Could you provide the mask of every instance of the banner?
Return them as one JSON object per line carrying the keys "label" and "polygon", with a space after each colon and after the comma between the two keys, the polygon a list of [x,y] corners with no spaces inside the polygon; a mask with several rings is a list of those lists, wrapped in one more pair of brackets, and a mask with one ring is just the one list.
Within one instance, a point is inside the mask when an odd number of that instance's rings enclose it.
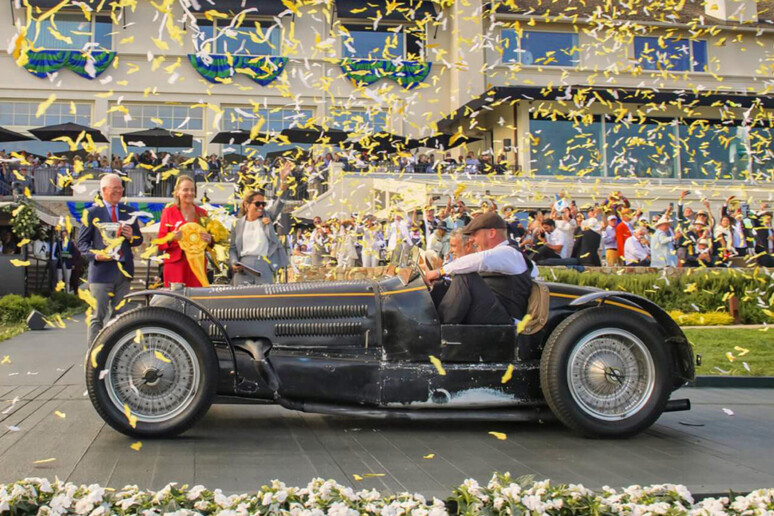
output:
{"label": "banner", "polygon": [[416,87],[426,79],[431,69],[432,64],[428,62],[404,61],[397,64],[389,60],[380,60],[347,58],[341,61],[340,65],[345,75],[358,85],[370,85],[384,78],[392,80],[404,88],[410,90]]}
{"label": "banner", "polygon": [[29,60],[25,66],[28,71],[38,77],[43,78],[65,67],[79,75],[90,80],[96,78],[106,70],[116,56],[116,52],[94,51],[90,53],[85,53],[79,50],[42,50],[38,51],[28,51]]}
{"label": "banner", "polygon": [[282,73],[288,60],[288,57],[268,56],[230,56],[209,54],[206,59],[195,54],[188,54],[189,61],[199,74],[210,82],[215,83],[222,83],[237,73],[249,76],[254,81],[262,86],[266,86],[275,80]]}

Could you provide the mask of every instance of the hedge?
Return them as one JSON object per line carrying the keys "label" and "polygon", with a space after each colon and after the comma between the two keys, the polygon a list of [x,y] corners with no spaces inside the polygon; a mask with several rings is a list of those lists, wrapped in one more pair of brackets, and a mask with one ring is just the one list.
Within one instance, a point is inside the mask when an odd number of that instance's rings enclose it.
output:
{"label": "hedge", "polygon": [[728,312],[728,298],[734,294],[739,300],[739,310],[742,324],[758,324],[774,322],[774,270],[756,269],[751,271],[730,269],[693,269],[692,272],[673,277],[658,273],[624,274],[589,272],[579,272],[569,269],[541,269],[541,277],[547,281],[629,292],[652,300],[668,312],[679,311],[684,313],[699,312]]}
{"label": "hedge", "polygon": [[47,316],[59,313],[67,313],[87,306],[77,296],[60,291],[61,292],[53,292],[50,297],[44,297],[37,295],[33,295],[26,298],[15,294],[9,294],[0,298],[0,324],[13,324],[25,321],[31,310],[37,310]]}
{"label": "hedge", "polygon": [[618,490],[607,487],[595,492],[580,485],[551,484],[548,480],[536,482],[530,477],[513,478],[507,474],[497,474],[483,487],[470,478],[456,488],[445,502],[436,498],[429,500],[419,494],[407,493],[384,495],[375,490],[356,490],[332,480],[314,479],[305,488],[289,487],[276,480],[253,493],[226,496],[220,489],[211,491],[202,486],[191,487],[170,484],[159,491],[143,490],[134,485],[115,490],[93,484],[88,486],[36,478],[30,478],[7,485],[0,484],[0,514],[16,516],[31,515],[78,514],[96,516],[141,514],[147,516],[166,514],[181,516],[204,514],[231,516],[252,514],[294,516],[443,516],[447,515],[528,516],[546,514],[560,516],[591,515],[645,515],[694,516],[715,514],[748,515],[770,514],[774,509],[774,489],[760,489],[745,496],[709,498],[696,502],[685,486],[668,484],[645,487],[633,486]]}

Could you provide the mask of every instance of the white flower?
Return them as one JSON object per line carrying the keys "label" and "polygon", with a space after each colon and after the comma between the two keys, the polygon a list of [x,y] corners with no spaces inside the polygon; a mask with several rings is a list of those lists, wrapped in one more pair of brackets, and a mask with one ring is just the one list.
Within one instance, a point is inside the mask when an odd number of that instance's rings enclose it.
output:
{"label": "white flower", "polygon": [[433,507],[429,512],[428,516],[448,516],[448,512],[445,507],[433,506]]}
{"label": "white flower", "polygon": [[271,505],[272,501],[272,495],[274,495],[270,492],[266,492],[263,496],[261,502],[262,505],[266,506]]}
{"label": "white flower", "polygon": [[202,492],[206,491],[205,487],[201,485],[197,485],[190,489],[186,496],[188,500],[192,501],[196,499],[200,496]]}
{"label": "white flower", "polygon": [[540,497],[535,495],[528,495],[521,498],[521,502],[527,509],[539,512],[540,513],[544,512],[545,506]]}

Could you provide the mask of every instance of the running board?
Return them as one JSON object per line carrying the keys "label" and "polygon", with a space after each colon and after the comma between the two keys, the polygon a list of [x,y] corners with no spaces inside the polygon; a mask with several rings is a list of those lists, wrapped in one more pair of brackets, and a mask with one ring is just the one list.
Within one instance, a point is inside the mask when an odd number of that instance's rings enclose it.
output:
{"label": "running board", "polygon": [[679,399],[675,400],[669,400],[666,405],[664,412],[686,411],[691,409],[691,404],[689,399]]}
{"label": "running board", "polygon": [[548,408],[542,407],[533,407],[509,409],[487,409],[465,410],[443,409],[410,410],[402,409],[384,409],[336,405],[316,403],[304,403],[295,409],[305,412],[341,416],[351,416],[387,420],[438,421],[451,419],[457,421],[498,421],[521,422],[556,421],[556,418]]}

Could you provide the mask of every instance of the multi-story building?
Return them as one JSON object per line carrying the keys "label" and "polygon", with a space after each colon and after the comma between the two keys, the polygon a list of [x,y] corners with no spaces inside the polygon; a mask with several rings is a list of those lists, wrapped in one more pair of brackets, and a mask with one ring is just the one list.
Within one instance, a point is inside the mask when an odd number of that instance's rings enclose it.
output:
{"label": "multi-story building", "polygon": [[[406,182],[415,196],[454,192],[462,180],[468,191],[537,205],[542,197],[565,189],[580,199],[600,199],[613,187],[660,205],[685,184],[711,198],[732,194],[759,199],[770,198],[774,161],[774,99],[774,2],[749,0],[642,2],[525,0],[507,3],[472,0],[409,2],[335,0],[288,2],[276,0],[121,2],[72,2],[50,17],[45,14],[62,3],[49,0],[13,0],[0,5],[0,41],[13,41],[25,25],[33,54],[0,55],[0,126],[23,132],[35,126],[72,121],[99,128],[111,141],[105,154],[125,155],[135,149],[122,146],[120,134],[159,125],[194,135],[190,156],[229,151],[235,146],[209,143],[216,132],[241,128],[275,132],[310,120],[347,130],[386,131],[412,137],[428,136],[438,131],[480,139],[451,151],[502,154],[516,174],[493,178],[441,175],[407,175],[398,180],[382,174],[347,179],[309,209],[334,210],[346,196],[345,210],[377,209],[395,195],[406,197]],[[38,154],[67,149],[64,143],[23,142],[0,145],[5,150],[26,149]],[[260,152],[286,148],[274,143],[261,147]],[[92,48],[91,62],[82,57],[83,48]],[[46,100],[49,107],[38,117],[38,109]]]}

